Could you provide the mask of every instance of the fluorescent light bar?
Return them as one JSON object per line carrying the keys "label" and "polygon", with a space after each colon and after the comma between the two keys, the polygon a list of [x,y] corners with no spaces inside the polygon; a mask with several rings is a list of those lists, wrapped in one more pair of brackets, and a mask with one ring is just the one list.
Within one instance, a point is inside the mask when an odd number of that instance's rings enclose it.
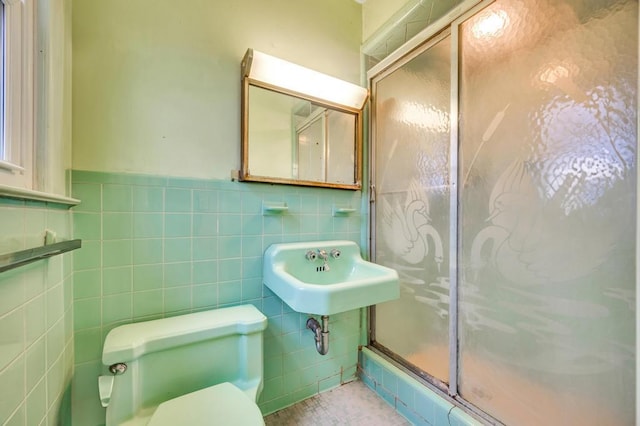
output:
{"label": "fluorescent light bar", "polygon": [[301,66],[263,53],[249,48],[242,62],[243,75],[255,81],[264,83],[275,88],[279,88],[308,97],[345,107],[351,109],[362,110],[369,92],[365,88]]}

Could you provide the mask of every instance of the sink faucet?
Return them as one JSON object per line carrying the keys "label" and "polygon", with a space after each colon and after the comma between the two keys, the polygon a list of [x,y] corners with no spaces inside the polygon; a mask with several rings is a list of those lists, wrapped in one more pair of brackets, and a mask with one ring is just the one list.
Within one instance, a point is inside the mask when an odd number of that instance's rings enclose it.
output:
{"label": "sink faucet", "polygon": [[322,267],[324,271],[329,271],[330,269],[328,262],[328,255],[325,249],[318,249],[318,256],[323,262],[323,267]]}
{"label": "sink faucet", "polygon": [[328,255],[326,251],[327,250],[319,249],[318,250],[318,256],[326,263],[328,259]]}

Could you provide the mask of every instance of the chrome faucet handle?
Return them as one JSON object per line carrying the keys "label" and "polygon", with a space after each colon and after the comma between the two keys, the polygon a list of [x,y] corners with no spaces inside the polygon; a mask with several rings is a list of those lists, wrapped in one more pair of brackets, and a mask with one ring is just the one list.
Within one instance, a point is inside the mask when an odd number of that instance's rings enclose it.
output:
{"label": "chrome faucet handle", "polygon": [[318,255],[320,258],[326,262],[328,258],[328,256],[326,250],[322,249],[318,249]]}
{"label": "chrome faucet handle", "polygon": [[341,254],[340,250],[334,248],[334,249],[331,250],[330,254],[332,258],[336,259],[340,258]]}
{"label": "chrome faucet handle", "polygon": [[307,251],[305,256],[307,260],[311,261],[315,261],[317,257],[316,253],[314,251],[310,250],[308,251]]}

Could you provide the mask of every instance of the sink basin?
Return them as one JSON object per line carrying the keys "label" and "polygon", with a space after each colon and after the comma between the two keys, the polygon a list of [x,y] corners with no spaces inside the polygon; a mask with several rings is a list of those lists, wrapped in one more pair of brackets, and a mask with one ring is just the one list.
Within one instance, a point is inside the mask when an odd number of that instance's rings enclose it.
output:
{"label": "sink basin", "polygon": [[[397,271],[362,259],[358,245],[350,241],[320,241],[316,242],[287,243],[273,244],[265,252],[263,262],[263,283],[294,310],[300,312],[321,315],[329,315],[367,306],[398,298],[399,294],[399,285]],[[326,263],[317,255],[320,250],[324,250],[328,256]],[[318,256],[313,261],[307,258],[308,251]],[[341,253],[336,258],[331,255],[332,250],[337,250]]]}

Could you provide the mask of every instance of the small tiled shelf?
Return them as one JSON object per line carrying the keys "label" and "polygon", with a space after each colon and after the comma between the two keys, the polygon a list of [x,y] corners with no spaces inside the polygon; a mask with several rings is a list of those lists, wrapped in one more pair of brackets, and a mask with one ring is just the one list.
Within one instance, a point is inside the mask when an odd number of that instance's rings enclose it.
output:
{"label": "small tiled shelf", "polygon": [[332,215],[335,217],[343,217],[351,215],[355,213],[357,209],[347,206],[335,206],[334,204],[332,211]]}
{"label": "small tiled shelf", "polygon": [[288,205],[284,202],[273,202],[263,201],[262,208],[262,215],[276,215],[285,213],[289,210]]}

